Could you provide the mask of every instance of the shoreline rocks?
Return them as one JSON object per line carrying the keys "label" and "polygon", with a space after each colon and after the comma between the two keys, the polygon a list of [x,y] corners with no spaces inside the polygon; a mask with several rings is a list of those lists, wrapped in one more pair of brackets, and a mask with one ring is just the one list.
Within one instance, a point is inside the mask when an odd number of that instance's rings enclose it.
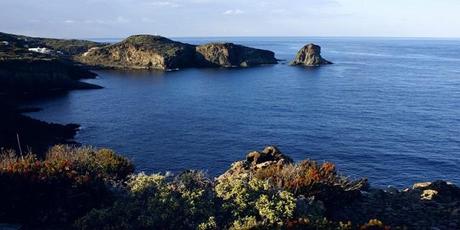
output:
{"label": "shoreline rocks", "polygon": [[297,65],[310,67],[314,67],[324,65],[333,64],[333,63],[325,59],[321,56],[321,47],[312,43],[311,43],[306,45],[301,49],[299,50],[295,58],[295,59],[289,64],[294,66]]}

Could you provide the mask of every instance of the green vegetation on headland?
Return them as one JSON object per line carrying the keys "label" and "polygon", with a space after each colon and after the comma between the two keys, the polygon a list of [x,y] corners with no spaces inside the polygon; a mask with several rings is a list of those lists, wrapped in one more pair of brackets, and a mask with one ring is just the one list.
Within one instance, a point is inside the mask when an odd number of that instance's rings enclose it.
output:
{"label": "green vegetation on headland", "polygon": [[460,187],[441,181],[417,184],[405,190],[371,188],[365,179],[352,180],[339,174],[334,164],[326,162],[321,164],[311,160],[295,163],[275,147],[270,146],[261,151],[250,152],[244,160],[236,162],[224,173],[213,180],[200,171],[186,171],[174,176],[170,174],[134,174],[134,166],[126,159],[107,149],[78,148],[55,146],[49,150],[46,158],[40,159],[33,155],[19,156],[11,152],[4,152],[0,157],[0,222],[20,224],[27,229],[391,229],[458,229],[460,225]]}
{"label": "green vegetation on headland", "polygon": [[80,54],[84,52],[93,47],[97,47],[107,45],[107,43],[100,43],[86,40],[66,39],[41,38],[10,34],[0,32],[0,42],[4,43],[0,45],[0,50],[4,52],[7,50],[11,53],[23,51],[28,51],[29,48],[47,48],[55,51],[55,54],[60,54],[63,56],[71,56]]}

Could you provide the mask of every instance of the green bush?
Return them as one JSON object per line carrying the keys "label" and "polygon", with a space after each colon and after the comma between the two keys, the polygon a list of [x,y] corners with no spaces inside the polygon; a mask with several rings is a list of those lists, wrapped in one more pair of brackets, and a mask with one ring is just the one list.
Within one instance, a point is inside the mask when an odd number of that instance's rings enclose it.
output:
{"label": "green bush", "polygon": [[170,178],[159,174],[148,175],[141,173],[132,177],[127,183],[126,195],[115,203],[112,207],[104,209],[94,210],[77,222],[75,226],[79,229],[215,229],[217,225],[215,216],[216,208],[212,182],[205,177],[203,173],[194,171],[187,171],[174,178]]}
{"label": "green bush", "polygon": [[278,227],[283,226],[284,222],[294,217],[296,205],[296,200],[291,192],[278,190],[267,180],[263,180],[244,174],[236,174],[219,181],[216,185],[215,189],[217,196],[224,200],[222,208],[233,217],[231,224],[235,229],[243,229],[251,225],[269,227],[267,226]]}

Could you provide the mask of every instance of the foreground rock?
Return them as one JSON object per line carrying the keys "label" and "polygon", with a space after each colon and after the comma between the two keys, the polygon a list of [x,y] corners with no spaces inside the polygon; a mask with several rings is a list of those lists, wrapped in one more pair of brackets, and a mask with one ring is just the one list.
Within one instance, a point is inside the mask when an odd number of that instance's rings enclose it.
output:
{"label": "foreground rock", "polygon": [[253,151],[247,154],[246,159],[247,160],[243,160],[234,162],[228,170],[217,178],[218,181],[222,180],[229,177],[239,174],[248,174],[256,172],[259,169],[266,168],[270,166],[280,166],[292,164],[293,160],[289,157],[281,153],[281,152],[277,147],[273,146],[266,146],[262,152],[257,151]]}
{"label": "foreground rock", "polygon": [[307,44],[298,52],[295,58],[291,63],[291,65],[298,65],[311,67],[312,66],[318,66],[322,65],[333,64],[333,63],[321,57],[321,47],[317,45],[313,44]]}
{"label": "foreground rock", "polygon": [[276,64],[277,61],[273,52],[271,51],[252,48],[231,43],[212,43],[208,44],[202,45],[195,47],[198,55],[198,63],[203,63],[204,66],[219,67],[247,67],[260,65],[267,64]]}
{"label": "foreground rock", "polygon": [[265,64],[273,64],[277,63],[273,52],[269,51],[251,48],[230,43],[215,43],[197,46],[174,41],[160,36],[144,35],[135,35],[115,44],[103,47],[99,47],[91,49],[77,58],[81,62],[88,65],[106,68],[152,69],[169,70],[192,67],[246,67]]}

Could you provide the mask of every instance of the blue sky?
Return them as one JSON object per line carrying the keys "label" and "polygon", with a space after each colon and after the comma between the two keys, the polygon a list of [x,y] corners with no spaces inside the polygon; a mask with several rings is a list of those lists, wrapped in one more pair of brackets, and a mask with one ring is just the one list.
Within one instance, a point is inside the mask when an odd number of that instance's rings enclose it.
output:
{"label": "blue sky", "polygon": [[64,0],[0,0],[0,31],[37,36],[76,38],[97,38],[120,37],[141,33],[156,34],[173,37],[194,36],[377,36],[404,37],[460,37],[460,0],[261,0]]}

